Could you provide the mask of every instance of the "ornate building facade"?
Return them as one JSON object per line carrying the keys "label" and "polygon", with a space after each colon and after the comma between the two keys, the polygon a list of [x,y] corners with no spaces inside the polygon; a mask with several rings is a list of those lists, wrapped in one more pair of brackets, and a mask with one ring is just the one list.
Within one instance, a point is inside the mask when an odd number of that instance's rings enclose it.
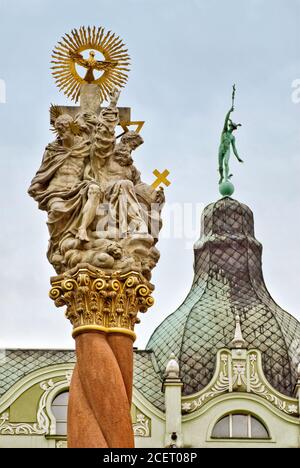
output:
{"label": "ornate building facade", "polygon": [[[132,417],[136,447],[300,447],[300,323],[276,304],[269,294],[263,279],[261,258],[262,246],[255,238],[253,214],[247,206],[229,197],[225,197],[205,208],[202,217],[201,237],[195,244],[194,280],[188,296],[176,311],[167,317],[153,333],[145,350],[134,350],[134,383]],[[8,349],[0,357],[0,447],[66,447],[66,429],[68,392],[76,357],[73,350],[34,350]]]}

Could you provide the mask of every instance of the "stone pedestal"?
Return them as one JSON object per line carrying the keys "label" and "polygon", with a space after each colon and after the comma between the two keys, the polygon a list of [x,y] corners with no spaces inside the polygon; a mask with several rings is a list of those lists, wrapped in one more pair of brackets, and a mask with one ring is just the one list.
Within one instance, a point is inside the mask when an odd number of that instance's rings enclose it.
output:
{"label": "stone pedestal", "polygon": [[139,322],[137,315],[139,311],[144,312],[155,302],[151,296],[153,288],[139,273],[131,272],[122,275],[117,272],[112,275],[108,275],[99,270],[83,263],[65,274],[51,278],[52,288],[49,294],[57,307],[67,306],[66,315],[73,325],[73,336],[76,342],[77,364],[71,381],[68,420],[68,447],[129,448],[134,446],[134,442],[130,412],[132,392],[134,325]]}

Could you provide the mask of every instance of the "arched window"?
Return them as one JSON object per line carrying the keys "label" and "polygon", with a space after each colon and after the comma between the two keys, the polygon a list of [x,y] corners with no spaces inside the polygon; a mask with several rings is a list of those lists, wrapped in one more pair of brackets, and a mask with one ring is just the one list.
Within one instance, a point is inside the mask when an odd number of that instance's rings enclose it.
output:
{"label": "arched window", "polygon": [[52,411],[55,417],[56,421],[56,435],[67,435],[67,412],[68,406],[69,392],[64,392],[55,397],[55,398],[52,403]]}
{"label": "arched window", "polygon": [[223,439],[237,438],[250,439],[270,439],[268,431],[262,422],[260,422],[257,418],[250,414],[228,414],[219,420],[215,425],[212,432],[212,438]]}

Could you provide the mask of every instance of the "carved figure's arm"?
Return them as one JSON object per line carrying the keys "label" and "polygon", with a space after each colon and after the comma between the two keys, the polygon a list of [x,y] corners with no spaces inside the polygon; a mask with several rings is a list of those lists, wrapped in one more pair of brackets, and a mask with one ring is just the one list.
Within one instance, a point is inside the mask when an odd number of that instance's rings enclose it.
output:
{"label": "carved figure's arm", "polygon": [[99,159],[100,164],[104,165],[108,157],[110,157],[114,150],[116,142],[115,129],[119,121],[119,115],[117,107],[111,108],[109,107],[102,110],[99,123],[95,134],[95,138],[93,146],[92,154],[93,158]]}
{"label": "carved figure's arm", "polygon": [[231,107],[231,108],[226,115],[223,129],[223,132],[226,132],[228,129],[228,124],[230,117],[231,113],[234,111],[234,107]]}

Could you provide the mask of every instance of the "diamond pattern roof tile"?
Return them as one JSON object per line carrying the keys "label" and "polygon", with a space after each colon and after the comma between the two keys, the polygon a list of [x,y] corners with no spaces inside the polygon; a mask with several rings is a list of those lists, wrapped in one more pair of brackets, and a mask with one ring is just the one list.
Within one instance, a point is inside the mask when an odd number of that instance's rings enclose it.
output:
{"label": "diamond pattern roof tile", "polygon": [[[76,358],[74,350],[40,349],[8,349],[1,352],[0,363],[0,397],[14,385],[18,381],[27,375],[42,368],[57,364],[75,364]],[[161,390],[162,384],[162,379],[153,353],[148,351],[134,350],[134,386],[155,406],[163,411],[164,409],[164,396]]]}

